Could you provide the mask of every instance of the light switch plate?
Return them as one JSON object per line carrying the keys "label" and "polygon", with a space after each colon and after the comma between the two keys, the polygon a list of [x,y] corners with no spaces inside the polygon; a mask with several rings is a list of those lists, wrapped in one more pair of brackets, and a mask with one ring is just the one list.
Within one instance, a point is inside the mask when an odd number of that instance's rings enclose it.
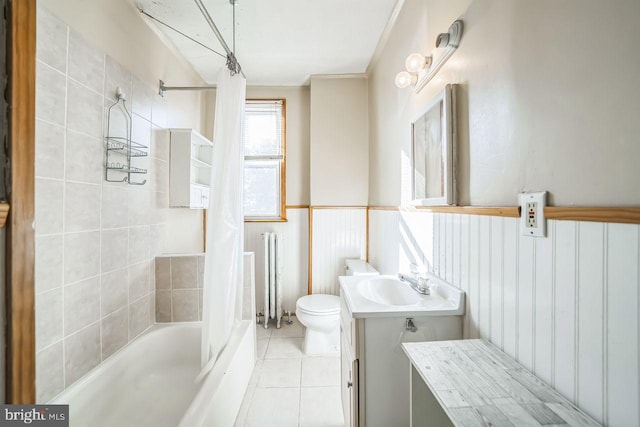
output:
{"label": "light switch plate", "polygon": [[537,237],[546,237],[546,219],[544,215],[544,208],[546,205],[546,198],[547,192],[523,193],[519,194],[519,204],[521,209],[520,230],[522,235]]}

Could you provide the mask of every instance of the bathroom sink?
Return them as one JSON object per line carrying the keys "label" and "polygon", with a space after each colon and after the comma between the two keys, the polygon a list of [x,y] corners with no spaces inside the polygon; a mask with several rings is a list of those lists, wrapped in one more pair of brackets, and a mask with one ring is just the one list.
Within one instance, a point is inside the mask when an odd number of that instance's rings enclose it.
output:
{"label": "bathroom sink", "polygon": [[359,293],[365,298],[380,304],[402,306],[416,304],[420,302],[420,298],[419,294],[405,283],[395,278],[383,277],[377,277],[357,282],[356,286]]}
{"label": "bathroom sink", "polygon": [[407,283],[392,275],[383,275],[379,276],[339,276],[340,290],[344,296],[349,310],[353,318],[415,316],[458,316],[464,314],[464,292],[450,284],[434,276],[430,278],[430,295],[423,295],[418,293]]}

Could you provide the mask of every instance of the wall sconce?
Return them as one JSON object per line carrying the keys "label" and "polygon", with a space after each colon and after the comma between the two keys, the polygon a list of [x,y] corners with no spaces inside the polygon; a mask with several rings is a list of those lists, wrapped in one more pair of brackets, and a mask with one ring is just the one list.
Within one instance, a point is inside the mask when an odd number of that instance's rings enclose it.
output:
{"label": "wall sconce", "polygon": [[413,85],[416,93],[420,91],[435,75],[458,47],[461,39],[463,28],[463,24],[461,20],[456,20],[449,28],[447,33],[442,33],[437,36],[436,41],[436,48],[442,48],[446,49],[442,55],[438,55],[438,59],[434,62],[434,55],[423,55],[419,53],[413,53],[408,56],[405,62],[406,71],[402,71],[397,74],[395,78],[395,83],[398,88],[405,88]]}

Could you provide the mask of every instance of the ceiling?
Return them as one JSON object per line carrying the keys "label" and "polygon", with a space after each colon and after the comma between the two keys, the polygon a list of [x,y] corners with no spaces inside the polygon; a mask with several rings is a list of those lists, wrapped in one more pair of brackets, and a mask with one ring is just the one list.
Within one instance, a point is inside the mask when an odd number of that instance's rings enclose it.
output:
{"label": "ceiling", "polygon": [[[311,75],[365,73],[397,0],[241,0],[236,6],[236,56],[246,76],[248,85],[307,85]],[[138,5],[146,12],[215,50],[225,53],[193,0],[137,0]],[[225,59],[155,22],[149,21],[158,27],[181,54],[188,60],[207,83],[215,84],[217,74]],[[233,8],[228,0],[202,0],[229,46],[233,51]]]}

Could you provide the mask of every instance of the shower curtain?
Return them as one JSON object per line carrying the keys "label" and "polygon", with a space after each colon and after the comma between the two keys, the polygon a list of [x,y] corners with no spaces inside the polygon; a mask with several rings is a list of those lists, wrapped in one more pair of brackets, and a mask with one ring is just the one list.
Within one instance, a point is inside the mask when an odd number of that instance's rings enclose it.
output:
{"label": "shower curtain", "polygon": [[237,304],[243,284],[243,169],[244,151],[242,135],[243,131],[246,81],[242,75],[238,74],[232,76],[226,66],[218,74],[213,142],[214,146],[209,204],[207,212],[207,220],[203,299],[203,317],[201,355],[202,376],[208,372],[227,343],[235,323],[242,316]]}

